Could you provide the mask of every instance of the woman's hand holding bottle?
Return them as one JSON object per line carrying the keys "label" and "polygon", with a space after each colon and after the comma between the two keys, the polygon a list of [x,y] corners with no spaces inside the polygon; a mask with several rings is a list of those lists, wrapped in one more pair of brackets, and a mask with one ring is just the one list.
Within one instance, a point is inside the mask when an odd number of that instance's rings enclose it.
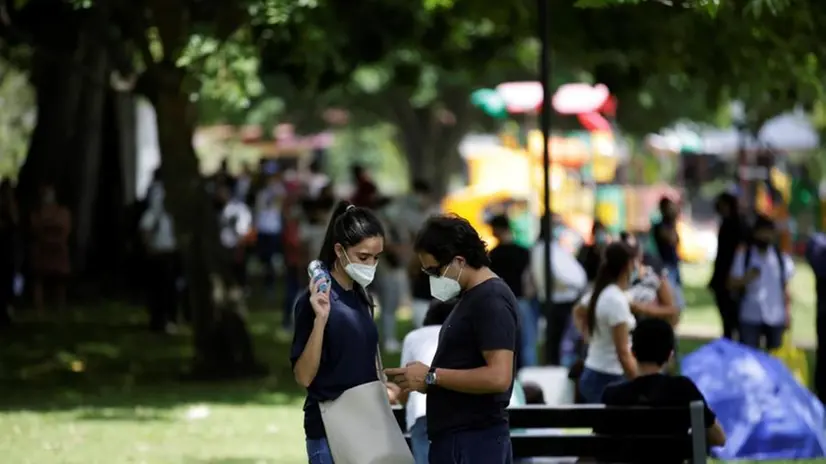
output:
{"label": "woman's hand holding bottle", "polygon": [[311,283],[310,290],[310,303],[315,314],[317,320],[321,320],[326,321],[329,315],[330,309],[330,300],[329,298],[330,288],[329,284],[323,285],[326,281],[323,279],[317,279]]}

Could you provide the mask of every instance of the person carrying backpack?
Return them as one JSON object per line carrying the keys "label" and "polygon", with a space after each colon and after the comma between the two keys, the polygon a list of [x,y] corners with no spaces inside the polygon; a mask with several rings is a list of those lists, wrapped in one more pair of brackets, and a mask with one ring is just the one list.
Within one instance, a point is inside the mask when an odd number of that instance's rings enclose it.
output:
{"label": "person carrying backpack", "polygon": [[739,328],[740,342],[745,345],[760,349],[761,339],[765,339],[764,349],[771,351],[781,346],[784,332],[790,327],[791,316],[790,309],[790,298],[787,285],[794,272],[794,263],[790,256],[780,250],[776,244],[776,231],[774,222],[768,217],[758,215],[753,226],[750,241],[739,247],[735,255],[728,282],[729,289],[736,295],[735,301],[739,302],[740,323]]}

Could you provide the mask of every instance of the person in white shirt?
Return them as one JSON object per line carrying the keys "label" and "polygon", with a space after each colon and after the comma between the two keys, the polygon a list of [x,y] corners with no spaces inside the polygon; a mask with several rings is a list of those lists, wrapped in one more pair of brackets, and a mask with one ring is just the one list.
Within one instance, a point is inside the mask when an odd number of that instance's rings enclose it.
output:
{"label": "person in white shirt", "polygon": [[[434,300],[424,319],[423,326],[408,333],[403,341],[400,365],[403,367],[412,362],[421,362],[428,365],[432,363],[438,344],[441,327],[455,305],[456,301],[439,302]],[[416,464],[428,464],[429,441],[427,433],[426,410],[426,394],[413,391],[408,394],[402,393],[398,400],[406,405],[405,409],[407,430],[411,435],[411,446]]]}
{"label": "person in white shirt", "polygon": [[586,324],[586,335],[589,343],[583,370],[578,382],[579,392],[588,403],[600,403],[603,392],[608,385],[624,379],[634,379],[637,374],[637,365],[631,350],[630,334],[636,324],[626,293],[635,267],[633,250],[621,242],[615,242],[606,247],[603,260],[596,277],[593,291],[587,306],[578,306],[577,311],[585,311],[584,315],[577,313],[577,317],[584,317]]}
{"label": "person in white shirt", "polygon": [[794,274],[794,263],[790,256],[777,248],[774,222],[767,217],[758,216],[753,227],[751,240],[736,252],[732,266],[728,283],[729,288],[740,295],[740,318],[739,335],[741,344],[760,349],[761,345],[761,337],[765,339],[765,349],[772,350],[781,347],[783,335],[790,323],[790,300],[787,284]]}
{"label": "person in white shirt", "polygon": [[164,207],[164,200],[165,194],[162,185],[158,184],[148,192],[148,207],[140,219],[139,227],[148,258],[147,267],[147,284],[148,304],[150,315],[150,330],[173,332],[177,321],[177,294],[178,262],[176,252],[177,248],[173,221],[171,216]]}
{"label": "person in white shirt", "polygon": [[245,203],[233,199],[230,188],[222,184],[218,189],[217,199],[221,207],[219,219],[220,229],[220,240],[222,245],[231,255],[236,279],[242,287],[246,286],[246,240],[252,228],[252,214]]}
{"label": "person in white shirt", "polygon": [[[554,287],[547,323],[551,332],[546,342],[550,345],[548,349],[550,356],[545,362],[550,365],[561,365],[561,347],[564,335],[571,323],[571,316],[573,309],[587,286],[587,276],[585,271],[574,255],[552,240],[550,253]],[[546,221],[542,219],[540,235],[532,251],[531,261],[531,271],[538,301],[544,304],[546,295],[545,284],[545,250],[544,239],[546,232]]]}
{"label": "person in white shirt", "polygon": [[282,207],[286,192],[280,178],[277,174],[272,174],[268,180],[267,185],[262,188],[256,196],[255,212],[256,246],[258,257],[264,270],[264,283],[268,293],[272,295],[274,291],[276,266],[274,260],[283,255],[283,243],[282,230],[283,226]]}

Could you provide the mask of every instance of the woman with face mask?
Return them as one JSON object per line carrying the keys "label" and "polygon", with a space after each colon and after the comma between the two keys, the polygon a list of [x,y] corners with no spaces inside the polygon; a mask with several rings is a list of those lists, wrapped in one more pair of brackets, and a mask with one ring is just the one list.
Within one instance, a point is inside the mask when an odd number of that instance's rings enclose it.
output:
{"label": "woman with face mask", "polygon": [[[379,257],[384,248],[384,230],[378,218],[369,210],[342,202],[334,209],[318,258],[329,273],[329,279],[312,279],[309,292],[297,300],[295,310],[295,329],[290,358],[296,381],[308,390],[304,410],[304,425],[308,458],[310,464],[343,464],[362,462],[407,462],[403,461],[380,461],[395,451],[381,448],[389,443],[399,443],[412,464],[412,456],[392,415],[385,388],[378,373],[378,331],[373,318],[372,304],[365,289],[373,280]],[[378,423],[389,418],[394,427],[383,427]],[[381,427],[381,439],[377,443],[375,426]],[[366,457],[363,452],[376,453]]]}

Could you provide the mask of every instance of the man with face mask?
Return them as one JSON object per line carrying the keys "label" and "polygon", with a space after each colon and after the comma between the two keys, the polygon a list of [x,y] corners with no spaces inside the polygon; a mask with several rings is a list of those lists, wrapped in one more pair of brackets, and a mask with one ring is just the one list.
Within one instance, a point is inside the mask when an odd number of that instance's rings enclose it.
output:
{"label": "man with face mask", "polygon": [[765,339],[765,349],[772,350],[781,347],[783,334],[790,324],[790,304],[787,284],[794,272],[794,263],[791,257],[781,251],[776,245],[775,227],[772,220],[764,216],[758,216],[753,226],[751,240],[736,251],[728,282],[729,288],[739,296],[740,323],[739,327],[740,343],[756,348],[761,348],[761,338]]}
{"label": "man with face mask", "polygon": [[415,361],[405,367],[386,370],[387,375],[404,390],[427,393],[427,429],[430,442],[429,461],[436,464],[459,462],[503,464],[513,462],[506,407],[509,403],[516,371],[515,362],[519,337],[518,302],[508,285],[491,271],[485,243],[467,220],[456,216],[432,216],[418,234],[414,247],[424,272],[429,276],[431,295],[442,302],[459,296],[457,304],[443,325],[436,353],[430,366]]}

